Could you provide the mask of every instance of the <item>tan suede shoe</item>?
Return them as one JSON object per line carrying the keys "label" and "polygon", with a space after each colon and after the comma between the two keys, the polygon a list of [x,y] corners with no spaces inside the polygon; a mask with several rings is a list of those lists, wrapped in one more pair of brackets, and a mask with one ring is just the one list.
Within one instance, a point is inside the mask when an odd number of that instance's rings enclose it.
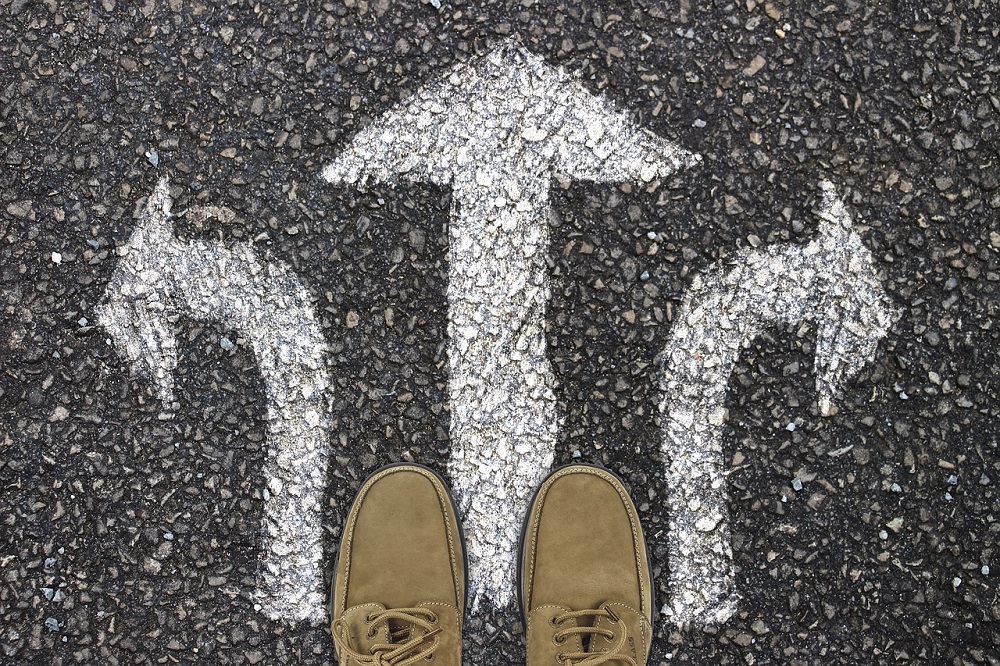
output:
{"label": "tan suede shoe", "polygon": [[467,584],[464,547],[454,504],[441,478],[428,468],[413,463],[386,467],[374,473],[362,486],[345,522],[332,601],[332,631],[340,666],[406,666],[427,660],[442,666],[461,666],[462,632]]}
{"label": "tan suede shoe", "polygon": [[641,666],[647,663],[652,635],[652,577],[644,539],[636,509],[619,479],[611,473],[592,466],[574,465],[556,470],[542,483],[530,507],[522,536],[519,595],[526,628],[527,666],[623,664]]}

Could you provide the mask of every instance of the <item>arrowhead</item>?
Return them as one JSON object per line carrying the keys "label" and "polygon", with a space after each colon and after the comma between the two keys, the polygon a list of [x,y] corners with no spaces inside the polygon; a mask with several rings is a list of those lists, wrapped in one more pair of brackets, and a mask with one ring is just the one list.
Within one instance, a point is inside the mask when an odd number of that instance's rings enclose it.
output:
{"label": "arrowhead", "polygon": [[818,214],[821,220],[819,245],[829,258],[828,290],[822,301],[815,362],[820,408],[823,415],[836,414],[833,398],[843,384],[873,359],[878,343],[888,332],[899,315],[878,277],[873,257],[854,228],[853,220],[831,182],[821,181],[822,201]]}
{"label": "arrowhead", "polygon": [[157,266],[155,253],[163,249],[163,243],[173,242],[171,231],[169,185],[166,179],[161,179],[151,194],[141,215],[139,223],[126,244],[119,252],[122,256],[106,289],[106,301],[96,309],[97,321],[110,333],[118,348],[124,351],[130,362],[154,383],[159,398],[169,405],[173,400],[173,373],[177,363],[176,349],[173,331],[166,320],[166,310],[173,294],[169,293],[170,274],[163,266]]}
{"label": "arrowhead", "polygon": [[699,161],[701,157],[642,129],[604,97],[593,95],[561,69],[556,69],[510,40],[489,54],[454,67],[448,74],[426,86],[357,135],[347,150],[323,171],[324,178],[335,184],[365,185],[366,181],[391,182],[398,176],[448,185],[461,178],[475,184],[476,172],[488,168],[504,172],[548,178],[554,171],[578,180],[601,182],[653,181]]}

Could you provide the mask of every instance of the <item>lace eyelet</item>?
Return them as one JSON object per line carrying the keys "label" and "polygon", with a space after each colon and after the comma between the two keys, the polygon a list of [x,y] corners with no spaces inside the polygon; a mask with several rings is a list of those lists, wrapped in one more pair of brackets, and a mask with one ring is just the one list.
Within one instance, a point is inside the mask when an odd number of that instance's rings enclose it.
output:
{"label": "lace eyelet", "polygon": [[555,635],[553,640],[555,644],[560,645],[564,644],[566,639],[566,636]]}
{"label": "lace eyelet", "polygon": [[566,660],[564,652],[560,652],[556,655],[557,660],[560,664],[565,663]]}
{"label": "lace eyelet", "polygon": [[439,621],[439,617],[436,613],[432,613],[430,620],[429,620],[432,625],[437,625]]}
{"label": "lace eyelet", "polygon": [[373,622],[375,618],[375,614],[374,613],[370,613],[365,616],[365,622],[369,623]]}
{"label": "lace eyelet", "polygon": [[371,626],[367,632],[367,636],[369,639],[375,637],[377,633],[375,626]]}
{"label": "lace eyelet", "polygon": [[553,627],[558,627],[560,623],[558,621],[558,616],[552,616],[549,621],[550,626]]}
{"label": "lace eyelet", "polygon": [[424,660],[428,662],[432,662],[435,660],[435,656],[433,652],[423,658]]}

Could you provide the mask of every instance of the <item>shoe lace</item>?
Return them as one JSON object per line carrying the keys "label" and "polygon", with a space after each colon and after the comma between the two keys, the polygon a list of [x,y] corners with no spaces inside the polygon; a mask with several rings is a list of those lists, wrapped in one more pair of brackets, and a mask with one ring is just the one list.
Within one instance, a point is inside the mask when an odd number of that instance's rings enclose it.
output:
{"label": "shoe lace", "polygon": [[[335,620],[333,628],[333,638],[338,647],[350,658],[361,664],[372,666],[408,666],[424,659],[432,661],[434,652],[441,642],[437,635],[443,630],[434,627],[438,620],[436,613],[424,608],[402,608],[373,612],[366,616],[365,620],[368,626],[368,638],[373,638],[376,634],[379,626],[385,623],[389,631],[389,643],[376,643],[371,646],[368,654],[359,653],[348,645],[345,638],[348,634],[346,624],[342,618]],[[417,636],[413,630],[416,626],[424,630]],[[388,623],[393,620],[397,628]]]}
{"label": "shoe lace", "polygon": [[598,618],[607,618],[618,627],[617,631],[602,627],[585,625],[563,628],[554,634],[555,641],[560,644],[573,635],[585,636],[599,635],[615,643],[605,652],[560,652],[557,657],[560,663],[572,666],[596,666],[614,661],[622,662],[630,666],[639,666],[634,658],[622,651],[627,641],[627,630],[625,625],[607,604],[602,609],[571,611],[555,616],[552,622],[556,627],[571,619],[593,618],[596,625]]}

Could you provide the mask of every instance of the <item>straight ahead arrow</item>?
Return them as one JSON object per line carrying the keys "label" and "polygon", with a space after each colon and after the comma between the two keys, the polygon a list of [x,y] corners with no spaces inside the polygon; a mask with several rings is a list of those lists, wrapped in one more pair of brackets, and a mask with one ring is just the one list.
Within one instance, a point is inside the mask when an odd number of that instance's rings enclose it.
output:
{"label": "straight ahead arrow", "polygon": [[[272,619],[322,621],[326,616],[322,573],[321,514],[328,456],[328,421],[325,392],[330,384],[324,357],[326,346],[313,312],[309,293],[289,269],[277,262],[261,263],[249,243],[231,248],[203,241],[181,242],[174,238],[168,184],[164,178],[150,196],[136,229],[119,252],[121,257],[106,291],[105,301],[97,310],[97,319],[131,362],[154,382],[159,397],[170,409],[174,402],[174,372],[178,363],[174,323],[180,315],[219,322],[240,332],[251,344],[264,383],[268,402],[268,448],[263,471],[265,506],[265,535],[262,541],[262,582],[255,594],[261,610]],[[189,214],[232,215],[226,208],[190,209]]]}
{"label": "straight ahead arrow", "polygon": [[551,465],[559,424],[543,327],[549,291],[546,261],[548,248],[549,190],[553,175],[601,183],[652,182],[696,161],[696,156],[640,128],[625,113],[511,41],[490,53],[457,67],[375,121],[323,173],[332,184],[365,186],[366,182],[424,181],[451,188],[448,349],[452,457],[449,470],[465,515],[476,606],[483,593],[501,606],[511,599],[517,536],[532,490]]}
{"label": "straight ahead arrow", "polygon": [[823,181],[818,234],[804,246],[778,245],[746,252],[734,259],[735,268],[714,267],[695,278],[679,309],[669,342],[662,355],[662,450],[667,463],[668,503],[670,512],[669,555],[672,618],[677,622],[722,623],[735,612],[739,596],[735,588],[728,515],[728,499],[723,444],[726,393],[732,371],[742,350],[767,328],[807,320],[817,325],[815,367],[820,410],[825,416],[834,413],[832,400],[840,385],[873,359],[879,341],[886,335],[897,315],[877,275],[872,257],[854,228],[850,216],[830,183]]}

